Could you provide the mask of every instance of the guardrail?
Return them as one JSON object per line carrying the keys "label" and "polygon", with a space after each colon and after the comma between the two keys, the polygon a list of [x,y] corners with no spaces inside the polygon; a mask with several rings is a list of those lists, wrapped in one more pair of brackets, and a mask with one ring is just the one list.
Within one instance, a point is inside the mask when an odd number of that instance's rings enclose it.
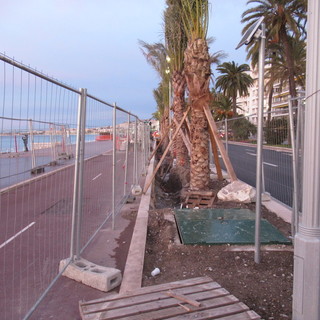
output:
{"label": "guardrail", "polygon": [[135,115],[113,104],[108,103],[91,95],[84,89],[78,90],[0,54],[1,65],[0,70],[0,207],[0,266],[2,275],[0,279],[0,306],[2,319],[27,319],[37,307],[61,274],[58,270],[59,261],[68,257],[72,260],[79,256],[92,240],[102,226],[115,223],[115,217],[131,192],[131,187],[139,184],[141,175],[145,171],[150,147],[150,128]]}

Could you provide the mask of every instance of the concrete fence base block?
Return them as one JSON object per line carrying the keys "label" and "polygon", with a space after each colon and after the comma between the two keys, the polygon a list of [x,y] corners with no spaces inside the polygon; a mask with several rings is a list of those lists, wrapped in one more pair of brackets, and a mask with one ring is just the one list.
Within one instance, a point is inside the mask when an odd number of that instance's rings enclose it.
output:
{"label": "concrete fence base block", "polygon": [[[76,260],[69,265],[63,273],[63,275],[69,278],[104,292],[107,292],[120,285],[122,278],[121,271],[117,269],[113,268],[105,267],[97,265],[93,263],[82,258]],[[60,261],[59,268],[59,272],[66,266],[70,259],[65,259]]]}

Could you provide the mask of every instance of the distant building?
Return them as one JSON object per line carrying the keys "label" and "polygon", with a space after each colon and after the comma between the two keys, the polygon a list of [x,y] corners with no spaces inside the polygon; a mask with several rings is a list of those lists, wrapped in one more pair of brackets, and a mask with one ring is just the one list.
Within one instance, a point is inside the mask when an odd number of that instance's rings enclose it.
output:
{"label": "distant building", "polygon": [[[253,123],[257,125],[258,101],[258,95],[259,91],[258,84],[258,70],[251,70],[247,72],[254,80],[253,85],[249,89],[249,95],[242,97],[237,96],[237,105],[242,109],[238,109],[238,114],[242,114],[246,116],[250,116],[249,120]],[[279,81],[273,85],[274,90],[272,99],[271,118],[276,117],[282,116],[287,114],[288,105],[289,97],[289,90],[288,85],[282,86]],[[264,121],[267,117],[268,107],[268,92],[266,89],[266,85],[269,79],[265,78],[264,103]]]}

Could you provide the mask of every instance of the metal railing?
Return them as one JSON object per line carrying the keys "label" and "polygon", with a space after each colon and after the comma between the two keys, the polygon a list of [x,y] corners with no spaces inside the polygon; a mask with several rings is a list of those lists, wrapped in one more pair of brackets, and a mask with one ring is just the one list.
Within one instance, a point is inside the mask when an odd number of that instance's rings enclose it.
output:
{"label": "metal railing", "polygon": [[[264,114],[263,143],[263,189],[278,201],[291,208],[295,206],[298,213],[301,208],[302,178],[302,163],[304,120],[304,98],[300,96],[297,100],[297,107],[292,108],[290,100],[290,108],[272,111]],[[256,179],[256,156],[257,128],[255,124],[256,115],[252,115],[228,119],[217,122],[220,137],[224,140],[227,151],[237,176],[241,180],[255,187]],[[297,212],[296,215],[295,221],[298,219]],[[295,225],[298,222],[293,221]]]}
{"label": "metal railing", "polygon": [[115,225],[115,217],[130,194],[132,186],[139,184],[140,178],[144,172],[149,153],[149,127],[136,116],[114,104],[110,104],[87,93],[86,89],[77,90],[15,61],[3,55],[0,55],[0,140],[0,267],[1,271],[0,284],[0,306],[2,319],[27,319],[37,307],[43,298],[62,273],[58,271],[59,261],[69,257],[71,261],[79,256],[105,223]]}

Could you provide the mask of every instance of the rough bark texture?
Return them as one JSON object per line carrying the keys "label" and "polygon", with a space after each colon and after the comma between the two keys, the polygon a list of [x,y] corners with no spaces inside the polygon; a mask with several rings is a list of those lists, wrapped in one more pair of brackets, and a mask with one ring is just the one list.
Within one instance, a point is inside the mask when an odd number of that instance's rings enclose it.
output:
{"label": "rough bark texture", "polygon": [[[284,45],[285,54],[286,58],[286,64],[288,69],[289,79],[289,91],[292,98],[296,97],[297,96],[295,80],[294,81],[295,76],[294,71],[294,61],[292,53],[292,49],[289,43],[287,33],[286,31],[283,27],[280,31],[280,38]],[[292,103],[294,108],[297,104],[297,101],[293,99]]]}
{"label": "rough bark texture", "polygon": [[[172,85],[174,93],[173,107],[174,115],[178,123],[180,123],[184,113],[185,109],[185,100],[184,96],[186,87],[186,81],[184,75],[184,73],[176,71],[173,75],[172,81]],[[188,151],[185,145],[181,134],[178,134],[174,142],[174,152],[176,156],[177,164],[178,167],[189,167],[189,162]],[[181,129],[185,131],[185,125],[182,125]]]}
{"label": "rough bark texture", "polygon": [[209,144],[208,123],[203,108],[204,105],[209,105],[210,99],[210,94],[209,85],[211,73],[210,66],[210,59],[208,51],[208,47],[206,41],[202,39],[197,39],[194,41],[189,43],[185,53],[185,67],[186,79],[189,91],[189,98],[191,106],[191,132],[190,136],[191,142],[191,155],[190,188],[192,190],[203,190],[208,189],[210,179],[209,160]]}

